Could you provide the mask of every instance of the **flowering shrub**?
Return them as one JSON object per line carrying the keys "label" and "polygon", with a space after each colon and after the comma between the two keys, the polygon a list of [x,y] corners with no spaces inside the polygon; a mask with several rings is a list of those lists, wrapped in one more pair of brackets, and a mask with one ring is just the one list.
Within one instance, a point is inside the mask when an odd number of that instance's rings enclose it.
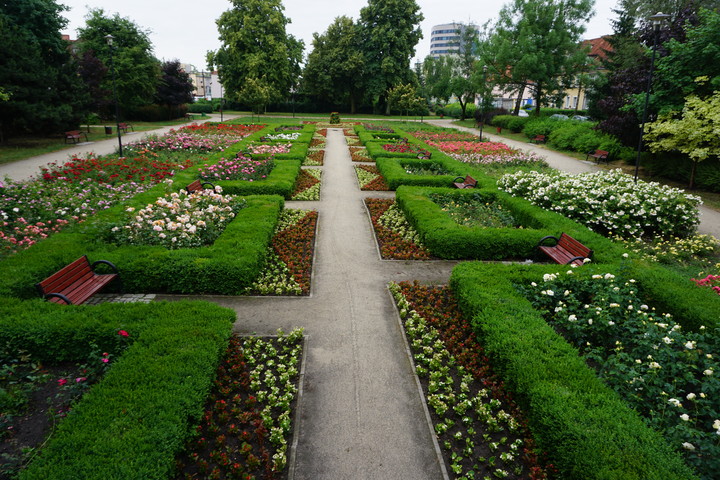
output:
{"label": "flowering shrub", "polygon": [[230,160],[222,159],[215,164],[211,165],[206,164],[199,169],[199,175],[202,180],[235,180],[254,181],[261,180],[267,177],[274,167],[274,161],[270,158],[259,160],[255,160],[240,155]]}
{"label": "flowering shrub", "polygon": [[488,202],[483,197],[478,194],[474,194],[467,196],[458,197],[457,195],[445,194],[430,194],[429,197],[435,204],[439,205],[444,212],[448,213],[453,220],[460,225],[471,227],[499,228],[508,227],[517,227],[520,226],[511,213],[503,208],[502,204],[495,202]]}
{"label": "flowering shrub", "polygon": [[246,149],[246,153],[253,154],[268,154],[273,155],[283,153],[289,153],[292,146],[292,144],[261,144],[249,145]]}
{"label": "flowering shrub", "polygon": [[302,169],[299,174],[296,182],[295,189],[291,197],[291,200],[315,201],[320,200],[321,177],[322,173],[322,169],[314,169]]}
{"label": "flowering shrub", "polygon": [[447,287],[430,287],[404,282],[399,284],[391,283],[389,288],[395,300],[413,356],[416,373],[420,380],[446,464],[457,479],[526,478],[535,480],[547,478],[548,467],[541,467],[531,436],[521,413],[494,374],[470,324],[463,316],[456,301]]}
{"label": "flowering shrub", "polygon": [[203,478],[254,479],[264,478],[271,479],[281,478],[287,464],[288,444],[292,427],[292,406],[297,394],[303,334],[302,329],[296,329],[287,334],[278,329],[278,338],[240,337],[232,336],[210,393],[203,416],[185,450],[178,460],[179,479]]}
{"label": "flowering shrub", "polygon": [[274,134],[266,135],[260,138],[260,141],[292,141],[296,140],[300,137],[301,133],[299,132],[295,132],[293,133],[278,133]]}
{"label": "flowering shrub", "polygon": [[216,187],[217,191],[205,190],[188,195],[184,190],[157,199],[154,204],[150,204],[136,212],[131,206],[126,210],[129,214],[128,223],[111,228],[110,241],[121,244],[142,245],[160,245],[170,249],[191,248],[212,244],[238,212],[245,204],[245,200],[232,196],[224,196],[220,194],[220,188]]}
{"label": "flowering shrub", "polygon": [[365,202],[367,206],[379,245],[381,256],[385,259],[408,260],[426,260],[431,258],[430,254],[421,243],[418,234],[408,222],[404,214],[392,199],[366,199]]}
{"label": "flowering shrub", "polygon": [[617,169],[609,172],[598,172],[574,175],[566,173],[546,174],[535,172],[522,172],[504,175],[498,182],[499,188],[515,196],[524,197],[534,204],[560,213],[581,223],[598,232],[608,236],[617,236],[625,239],[658,236],[665,238],[673,236],[686,237],[694,232],[699,222],[699,212],[700,198],[678,189],[641,181],[634,183],[633,178]]}
{"label": "flowering shrub", "polygon": [[720,296],[720,275],[716,275],[708,274],[705,278],[699,279],[692,279],[698,286],[705,287],[709,287],[713,290]]}
{"label": "flowering shrub", "polygon": [[720,469],[720,385],[720,363],[718,355],[720,337],[702,327],[699,332],[684,332],[669,314],[661,314],[642,302],[634,280],[621,281],[611,274],[595,275],[590,278],[578,278],[571,270],[564,274],[545,274],[542,282],[520,287],[538,310],[544,313],[546,319],[596,367],[599,375],[656,429],[662,431],[670,443],[684,452],[687,462],[696,468],[704,478],[713,478]]}

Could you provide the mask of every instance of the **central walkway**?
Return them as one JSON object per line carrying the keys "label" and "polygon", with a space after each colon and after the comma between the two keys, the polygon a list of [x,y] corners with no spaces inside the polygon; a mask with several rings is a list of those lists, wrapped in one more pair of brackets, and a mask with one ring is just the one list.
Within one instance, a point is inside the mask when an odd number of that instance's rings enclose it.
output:
{"label": "central walkway", "polygon": [[[360,192],[342,129],[329,129],[323,171],[321,202],[287,202],[287,208],[317,209],[319,214],[311,297],[301,298],[273,297],[197,297],[234,309],[237,313],[236,331],[240,333],[272,334],[280,327],[287,331],[295,327],[304,327],[309,338],[305,371],[303,400],[300,406],[299,437],[295,463],[288,466],[293,479],[382,479],[435,480],[443,477],[411,366],[407,357],[395,309],[387,288],[388,281],[417,280],[426,283],[447,284],[454,262],[384,261],[380,259],[363,198],[393,196],[390,192]],[[159,300],[179,297],[157,295]]]}

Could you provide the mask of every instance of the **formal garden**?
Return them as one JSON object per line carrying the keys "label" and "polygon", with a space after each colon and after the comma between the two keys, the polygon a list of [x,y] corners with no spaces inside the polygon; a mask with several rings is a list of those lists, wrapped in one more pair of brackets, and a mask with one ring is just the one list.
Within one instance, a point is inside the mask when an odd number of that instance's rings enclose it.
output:
{"label": "formal garden", "polygon": [[[268,337],[232,335],[237,313],[209,301],[215,296],[311,296],[316,234],[323,217],[306,206],[322,198],[323,170],[338,158],[326,158],[328,128],[341,128],[380,252],[389,261],[459,260],[445,286],[405,282],[388,284],[449,478],[713,479],[720,468],[720,388],[717,331],[720,313],[720,247],[714,238],[697,235],[699,198],[674,188],[639,181],[616,171],[570,176],[551,170],[542,158],[452,130],[414,122],[329,124],[287,121],[275,124],[249,125],[231,122],[188,127],[129,146],[127,157],[80,158],[43,168],[29,181],[2,183],[0,245],[0,317],[2,372],[0,379],[0,478],[239,478],[286,478],[290,467],[307,341],[302,328]],[[39,299],[34,285],[82,255],[113,262],[123,280],[108,287],[114,293],[208,296],[208,300],[61,306]],[[582,266],[555,265],[537,254],[538,240],[565,232],[595,252]],[[452,183],[471,176],[476,188],[456,189]],[[190,192],[185,188],[198,179],[206,188]]]}

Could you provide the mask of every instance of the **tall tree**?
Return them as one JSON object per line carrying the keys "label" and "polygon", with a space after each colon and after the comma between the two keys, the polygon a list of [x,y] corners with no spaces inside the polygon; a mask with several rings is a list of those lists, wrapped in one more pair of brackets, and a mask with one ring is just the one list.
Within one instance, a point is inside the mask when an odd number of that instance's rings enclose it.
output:
{"label": "tall tree", "polygon": [[336,18],[324,34],[314,33],[313,38],[313,50],[308,56],[303,75],[305,91],[315,96],[328,99],[337,104],[348,102],[351,113],[355,113],[361,90],[360,79],[364,64],[364,58],[360,49],[361,43],[357,27],[350,17],[342,16]]}
{"label": "tall tree", "polygon": [[[86,26],[79,29],[78,50],[80,56],[90,50],[107,68],[111,68],[111,54],[116,80],[118,101],[123,111],[129,110],[152,103],[160,77],[160,62],[153,56],[153,49],[148,33],[128,18],[120,17],[118,13],[111,17],[107,17],[102,9],[91,9],[86,17]],[[112,91],[113,71],[109,71],[102,84],[103,89]],[[113,46],[108,46],[106,35],[113,35]]]}
{"label": "tall tree", "polygon": [[527,85],[532,89],[538,114],[541,105],[554,103],[557,99],[555,94],[561,94],[563,87],[575,74],[574,67],[582,63],[582,58],[587,53],[578,47],[585,25],[592,15],[593,0],[513,0],[502,8],[499,15],[483,48],[484,63],[493,66],[493,74],[498,78],[504,78],[505,83],[522,91]]}
{"label": "tall tree", "polygon": [[442,105],[446,104],[452,95],[450,84],[453,70],[455,67],[455,59],[450,56],[442,56],[435,58],[431,56],[427,56],[424,60],[422,66],[422,70],[425,81],[426,94],[432,99],[436,100]]}
{"label": "tall tree", "polygon": [[[209,52],[208,61],[212,66],[223,65],[218,70],[224,88],[229,98],[250,103],[248,96],[253,97],[253,103],[269,94],[268,101],[278,101],[288,98],[289,93],[300,74],[300,62],[302,58],[303,42],[286,32],[286,25],[291,22],[283,13],[284,9],[281,0],[231,0],[232,8],[222,13],[217,22],[221,47],[215,52]],[[248,79],[252,79],[252,87],[248,86]],[[258,92],[264,93],[258,96]]]}
{"label": "tall tree", "polygon": [[86,115],[88,98],[76,73],[76,66],[70,55],[67,41],[63,40],[60,32],[67,22],[60,14],[66,8],[51,0],[1,1],[0,9],[0,84],[8,96],[7,100],[0,103],[0,138],[5,138],[10,135],[25,132],[35,132],[54,133],[75,128]]}
{"label": "tall tree", "polygon": [[457,55],[454,55],[455,58],[454,67],[451,71],[450,88],[450,92],[457,98],[461,108],[461,120],[465,119],[468,102],[474,102],[481,83],[481,71],[477,57],[478,47],[478,32],[476,27],[468,24],[460,33],[460,43]]}
{"label": "tall tree", "polygon": [[361,9],[360,16],[361,35],[363,40],[363,52],[365,56],[365,72],[363,79],[366,95],[376,111],[384,104],[386,114],[389,114],[389,105],[387,101],[388,90],[395,85],[407,83],[413,80],[410,62],[414,54],[415,48],[422,35],[419,24],[424,18],[415,0],[369,0],[367,6]]}
{"label": "tall tree", "polygon": [[195,88],[188,73],[181,68],[179,60],[164,61],[161,66],[161,70],[162,74],[155,97],[155,102],[160,105],[175,106],[193,102],[193,97],[192,93]]}

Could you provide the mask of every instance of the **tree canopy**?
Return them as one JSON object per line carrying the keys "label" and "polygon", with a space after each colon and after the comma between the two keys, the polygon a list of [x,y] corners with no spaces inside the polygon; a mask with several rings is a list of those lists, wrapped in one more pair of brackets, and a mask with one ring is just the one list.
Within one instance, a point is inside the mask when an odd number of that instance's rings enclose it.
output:
{"label": "tree canopy", "polygon": [[[286,32],[286,25],[291,21],[283,14],[284,8],[280,0],[231,0],[232,8],[222,13],[217,22],[221,47],[215,52],[208,52],[208,62],[211,67],[222,65],[218,69],[221,80],[228,97],[243,102],[250,103],[250,96],[255,103],[259,98],[267,97],[268,101],[272,101],[285,99],[299,76],[304,43]],[[247,82],[252,78],[252,88]],[[266,92],[259,96],[257,92]]]}
{"label": "tree canopy", "polygon": [[189,75],[181,68],[179,60],[164,61],[161,66],[161,70],[162,74],[155,97],[155,102],[161,105],[176,106],[192,102],[194,87]]}
{"label": "tree canopy", "polygon": [[378,110],[381,104],[385,103],[386,113],[390,113],[387,101],[388,90],[394,86],[413,81],[414,77],[410,68],[410,62],[414,54],[415,48],[422,35],[419,24],[424,18],[415,0],[369,0],[367,6],[361,9],[359,22],[361,31],[362,47],[365,58],[363,82],[368,101]]}

